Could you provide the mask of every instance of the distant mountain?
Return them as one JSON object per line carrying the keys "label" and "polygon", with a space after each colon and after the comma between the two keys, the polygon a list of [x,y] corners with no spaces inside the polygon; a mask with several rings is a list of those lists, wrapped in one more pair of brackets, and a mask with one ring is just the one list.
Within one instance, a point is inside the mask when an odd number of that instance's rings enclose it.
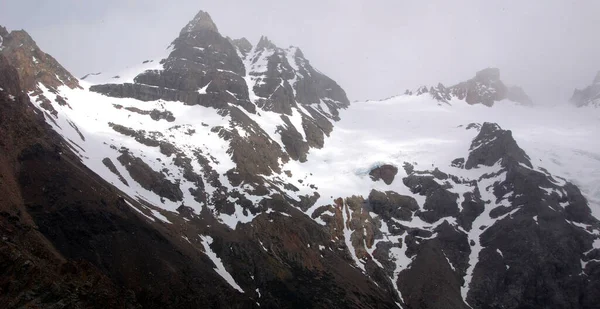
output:
{"label": "distant mountain", "polygon": [[506,86],[500,79],[500,71],[496,68],[487,68],[476,73],[475,77],[469,80],[450,87],[446,87],[440,83],[435,87],[422,86],[415,91],[411,91],[407,90],[404,94],[415,95],[429,94],[439,102],[448,103],[453,99],[466,101],[469,104],[482,104],[487,106],[491,106],[498,102],[505,100],[518,103],[525,105],[532,105],[533,103],[521,87],[515,86]]}
{"label": "distant mountain", "polygon": [[147,59],[120,72],[98,72],[76,79],[50,56],[42,52],[26,32],[0,30],[0,238],[0,303],[3,307],[118,308],[595,308],[600,301],[600,172],[597,115],[576,109],[534,109],[522,88],[505,86],[498,69],[482,69],[473,79],[451,86],[423,87],[386,100],[350,103],[340,85],[313,67],[298,47],[281,48],[264,36],[257,43],[223,36],[208,13],[200,11],[179,33],[159,59]]}
{"label": "distant mountain", "polygon": [[578,107],[587,106],[591,106],[600,107],[600,72],[598,72],[591,85],[588,86],[582,90],[576,89],[573,95],[570,100],[570,104],[571,103]]}

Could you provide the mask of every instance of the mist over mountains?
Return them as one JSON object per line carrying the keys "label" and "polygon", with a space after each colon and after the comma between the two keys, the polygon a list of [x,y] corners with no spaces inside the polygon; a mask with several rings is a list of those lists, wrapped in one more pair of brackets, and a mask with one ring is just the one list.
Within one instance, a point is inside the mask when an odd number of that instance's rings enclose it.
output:
{"label": "mist over mountains", "polygon": [[[486,64],[463,79],[423,85],[417,77],[411,89],[399,88],[387,99],[350,102],[345,88],[313,62],[301,46],[282,47],[265,35],[255,39],[229,36],[207,11],[201,10],[165,38],[152,36],[152,40],[171,42],[156,58],[141,58],[120,70],[97,70],[75,75],[37,44],[27,31],[0,30],[0,304],[8,308],[460,308],[595,308],[599,302],[600,270],[600,121],[598,77],[554,107],[538,102],[524,86],[504,77],[504,71]],[[373,77],[356,71],[351,78],[365,84]],[[105,55],[109,59],[119,58],[119,47]]]}

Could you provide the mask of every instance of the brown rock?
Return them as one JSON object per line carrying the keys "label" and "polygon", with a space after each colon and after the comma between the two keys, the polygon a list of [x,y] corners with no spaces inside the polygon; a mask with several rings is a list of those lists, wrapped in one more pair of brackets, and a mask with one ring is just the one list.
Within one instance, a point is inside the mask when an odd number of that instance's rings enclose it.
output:
{"label": "brown rock", "polygon": [[395,166],[387,164],[385,164],[371,170],[369,174],[372,180],[375,181],[382,180],[388,185],[392,184],[393,181],[398,172],[398,168]]}

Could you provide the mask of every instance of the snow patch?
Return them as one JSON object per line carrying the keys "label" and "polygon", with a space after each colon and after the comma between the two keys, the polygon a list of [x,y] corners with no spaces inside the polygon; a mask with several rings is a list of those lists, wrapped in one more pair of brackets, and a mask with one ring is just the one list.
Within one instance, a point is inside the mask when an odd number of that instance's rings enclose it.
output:
{"label": "snow patch", "polygon": [[223,279],[234,288],[240,292],[244,294],[244,290],[236,283],[234,279],[231,275],[226,269],[221,260],[214,251],[213,252],[210,246],[213,241],[212,237],[208,236],[200,235],[203,247],[205,248],[205,253],[211,260],[216,266],[214,269]]}

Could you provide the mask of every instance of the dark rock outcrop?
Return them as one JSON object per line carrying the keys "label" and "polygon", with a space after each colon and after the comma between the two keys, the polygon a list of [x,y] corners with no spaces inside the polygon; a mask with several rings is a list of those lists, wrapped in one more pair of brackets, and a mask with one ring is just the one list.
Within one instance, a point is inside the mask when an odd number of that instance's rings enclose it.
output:
{"label": "dark rock outcrop", "polygon": [[154,170],[146,163],[142,159],[135,157],[128,152],[124,151],[117,159],[128,171],[132,178],[144,188],[153,192],[160,196],[173,201],[182,201],[183,195],[178,183],[174,183],[167,179],[163,173]]}
{"label": "dark rock outcrop", "polygon": [[[560,182],[543,169],[534,169],[527,154],[518,146],[511,133],[492,123],[484,123],[472,143],[467,162],[455,160],[454,168],[471,169],[474,173],[484,166],[487,171],[473,180],[448,174],[436,169],[432,171],[419,171],[409,164],[404,165],[408,175],[403,181],[412,192],[425,196],[425,203],[421,206],[413,199],[391,191],[383,192],[371,191],[368,200],[359,207],[351,206],[356,196],[335,204],[351,217],[350,232],[344,235],[374,235],[373,239],[357,237],[351,249],[357,254],[376,248],[362,260],[368,267],[370,258],[375,259],[400,292],[405,306],[409,308],[542,308],[596,308],[598,294],[589,292],[598,287],[600,265],[597,251],[592,244],[597,241],[600,222],[593,217],[585,199],[574,185],[564,181]],[[337,208],[322,209],[312,215],[321,218],[334,231],[345,228],[339,222]],[[415,224],[414,217],[422,219],[429,225]],[[376,272],[366,267],[372,278],[378,278]]]}
{"label": "dark rock outcrop", "polygon": [[[343,89],[332,80],[313,68],[298,48],[281,49],[263,36],[255,48],[246,39],[232,40],[222,36],[208,14],[201,11],[182,30],[172,44],[172,50],[168,57],[162,60],[163,70],[147,70],[134,78],[134,83],[92,85],[89,90],[113,97],[127,97],[145,101],[163,100],[168,101],[180,101],[188,105],[199,105],[215,108],[232,118],[231,123],[247,132],[250,136],[240,136],[238,129],[223,129],[218,132],[230,142],[230,151],[237,166],[235,171],[238,181],[261,186],[265,184],[256,174],[269,175],[280,170],[279,164],[292,160],[305,161],[311,147],[318,148],[323,147],[325,138],[333,128],[332,122],[339,119],[339,109],[348,107],[349,102]],[[260,115],[261,110],[281,114],[281,124],[277,126],[277,133],[281,138],[281,145],[259,126],[248,114]],[[149,115],[155,119],[173,120],[172,116],[152,110]],[[136,110],[134,112],[146,114],[148,111]],[[139,133],[132,132],[123,134],[136,134],[140,142]],[[299,118],[301,126],[297,126]]]}
{"label": "dark rock outcrop", "polygon": [[577,89],[575,90],[573,95],[570,100],[570,103],[578,107],[587,106],[600,106],[600,72],[598,72],[592,83],[592,84],[581,90]]}
{"label": "dark rock outcrop", "polygon": [[[0,55],[0,261],[0,303],[6,307],[141,308],[398,308],[595,308],[599,302],[600,252],[596,243],[600,226],[578,188],[534,165],[509,132],[492,123],[467,125],[475,135],[467,156],[446,163],[460,176],[437,169],[421,171],[416,163],[403,165],[407,174],[402,183],[393,183],[399,168],[386,164],[370,171],[370,176],[404,192],[370,190],[369,197],[353,196],[338,198],[306,215],[320,198],[319,192],[301,193],[302,189],[284,181],[281,164],[291,160],[305,161],[311,148],[322,146],[348,100],[340,86],[311,67],[298,48],[281,49],[264,36],[255,48],[247,40],[223,38],[209,15],[202,11],[182,29],[161,69],[142,72],[132,83],[97,85],[91,89],[109,96],[184,102],[218,109],[218,116],[229,117],[228,123],[212,127],[203,134],[214,134],[228,143],[222,149],[236,166],[223,173],[217,172],[219,161],[203,148],[183,148],[166,133],[134,129],[127,123],[109,125],[112,129],[144,149],[160,152],[160,163],[144,161],[144,154],[110,145],[118,160],[102,159],[104,166],[127,185],[116,164],[120,164],[136,184],[166,199],[174,213],[150,204],[143,196],[127,196],[85,167],[73,144],[64,141],[44,123],[44,115],[51,121],[61,115],[54,104],[69,105],[68,97],[41,103],[43,114],[35,112],[24,90],[32,76],[19,79],[19,73]],[[441,105],[459,97],[472,104],[489,104],[506,99],[527,103],[528,98],[521,89],[504,86],[496,69],[487,69],[457,86],[421,87],[416,93],[432,95]],[[149,110],[127,107],[126,111],[149,116],[163,124],[176,119],[165,110]],[[38,72],[34,85],[42,81],[51,91],[60,85]],[[263,114],[275,123],[275,133],[259,125]],[[199,128],[179,128],[179,132],[202,139]],[[9,33],[0,27],[1,45]],[[236,216],[235,229],[224,219]],[[187,189],[197,204],[183,197]],[[170,162],[174,170],[156,168]],[[240,221],[240,212],[252,222]]]}
{"label": "dark rock outcrop", "polygon": [[380,215],[384,220],[389,221],[392,217],[401,220],[408,221],[412,218],[412,213],[420,209],[417,203],[412,197],[404,196],[392,191],[382,192],[372,190],[368,198],[369,205],[374,213]]}
{"label": "dark rock outcrop", "polygon": [[519,164],[523,164],[531,168],[532,165],[528,156],[517,144],[513,138],[511,130],[502,130],[497,124],[491,123],[484,123],[482,126],[478,135],[472,142],[469,156],[465,164],[465,169],[470,169],[480,165],[491,166],[500,161],[502,166]]}
{"label": "dark rock outcrop", "polygon": [[398,168],[395,166],[387,164],[384,164],[373,169],[369,172],[370,178],[374,181],[382,180],[388,185],[392,184],[396,175],[398,172]]}
{"label": "dark rock outcrop", "polygon": [[[0,57],[0,102],[2,109],[0,116],[0,233],[2,240],[0,247],[0,304],[7,308],[32,307],[110,308],[139,308],[153,306],[250,306],[254,303],[243,298],[216,274],[210,261],[199,259],[165,231],[144,221],[127,204],[118,191],[84,166],[66,144],[45,122],[42,116],[36,113],[27,96],[23,94],[18,73],[4,57]],[[201,282],[192,278],[203,277]]]}
{"label": "dark rock outcrop", "polygon": [[475,104],[480,103],[491,107],[495,102],[507,99],[521,104],[530,105],[532,102],[522,89],[518,87],[507,87],[500,79],[500,71],[496,68],[488,68],[478,72],[474,78],[451,87],[452,93],[458,98],[465,101],[470,104]]}
{"label": "dark rock outcrop", "polygon": [[[341,252],[320,249],[330,245],[330,234],[282,199],[271,199],[258,206],[277,211],[260,215],[251,224],[241,225],[233,232],[209,214],[203,213],[192,215],[186,206],[179,207],[181,217],[127,197],[84,166],[66,143],[45,122],[41,115],[37,114],[20,87],[17,71],[0,56],[0,102],[2,109],[0,116],[0,258],[0,303],[9,308],[26,306],[84,308],[256,308],[260,307],[283,308],[309,307],[314,308],[396,308],[393,299],[346,262],[346,255]],[[179,199],[181,191],[125,151],[119,160],[139,183],[146,183],[167,198]],[[216,266],[206,253],[213,251],[244,292],[236,290],[215,271]],[[211,243],[207,245],[198,235],[211,235]],[[157,213],[169,219],[170,224],[157,219]],[[189,162],[181,158],[180,166],[186,166]],[[284,211],[292,214],[293,218],[281,215]],[[176,150],[168,152],[178,160]],[[115,167],[113,162],[105,160],[107,166]]]}
{"label": "dark rock outcrop", "polygon": [[1,40],[0,49],[0,55],[3,55],[9,63],[15,67],[18,73],[21,88],[28,92],[35,91],[39,91],[38,83],[42,84],[47,88],[54,91],[57,87],[65,85],[71,88],[79,87],[78,80],[74,77],[51,56],[42,51],[28,33],[23,30],[9,32],[4,28],[0,26],[0,36]]}
{"label": "dark rock outcrop", "polygon": [[436,100],[443,103],[448,103],[454,98],[460,100],[464,100],[469,104],[483,104],[487,106],[491,106],[496,102],[504,100],[508,100],[525,105],[532,105],[533,103],[523,89],[517,86],[506,86],[500,79],[500,71],[496,68],[487,68],[476,73],[475,77],[469,80],[450,87],[446,87],[440,83],[435,87],[429,87],[423,86],[414,91],[406,90],[405,95],[420,95],[427,94]]}

